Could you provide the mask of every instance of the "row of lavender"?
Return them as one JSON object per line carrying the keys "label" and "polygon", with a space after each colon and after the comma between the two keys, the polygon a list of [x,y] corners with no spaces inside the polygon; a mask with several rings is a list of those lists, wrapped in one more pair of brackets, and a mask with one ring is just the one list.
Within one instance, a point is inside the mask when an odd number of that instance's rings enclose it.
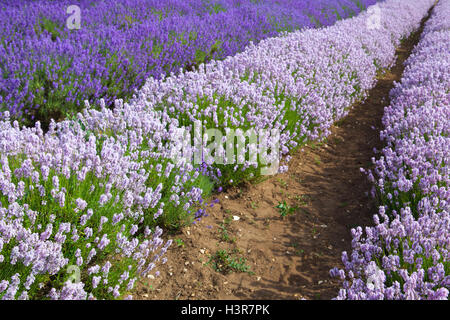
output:
{"label": "row of lavender", "polygon": [[[115,99],[129,97],[150,77],[160,78],[162,74],[178,73],[180,68],[188,69],[204,61],[223,58],[242,51],[252,41],[257,42],[262,39],[275,36],[279,31],[333,24],[339,18],[345,18],[358,12],[377,0],[301,0],[266,1],[220,0],[211,1],[191,0],[187,1],[165,0],[76,1],[20,0],[16,1],[0,0],[0,111],[8,110],[12,116],[26,124],[39,120],[47,127],[50,118],[58,119],[81,110],[85,99],[96,102],[103,97],[107,105],[112,105]],[[76,3],[80,7],[81,29],[69,30],[65,23],[70,18],[65,9]]]}
{"label": "row of lavender", "polygon": [[[201,152],[205,165],[215,167],[215,177],[224,186],[236,184],[243,180],[257,177],[261,172],[261,168],[283,159],[279,167],[281,173],[287,169],[288,153],[309,140],[321,139],[327,135],[332,124],[347,114],[350,106],[366,97],[368,90],[374,86],[377,72],[390,67],[395,59],[395,49],[403,38],[417,28],[423,15],[423,11],[431,1],[407,2],[389,1],[378,4],[378,27],[371,28],[372,12],[363,12],[357,17],[337,22],[334,26],[323,29],[311,29],[284,34],[280,37],[263,40],[257,45],[250,45],[244,52],[220,61],[216,61],[200,66],[198,70],[162,79],[150,78],[128,105],[136,112],[159,112],[163,118],[176,119],[174,125],[183,128],[193,136],[200,137],[201,141],[192,144],[194,154]],[[245,153],[257,150],[259,160],[242,155],[228,158],[223,146],[227,141],[227,133],[233,129],[259,131],[277,130],[280,134],[279,139],[266,139],[270,149],[279,153],[264,154],[265,145],[250,142],[246,146]],[[209,156],[211,149],[205,148],[208,141],[201,134],[211,128],[218,128],[224,133],[217,146],[214,157]],[[102,126],[108,125],[103,113],[87,110],[91,119],[95,117]],[[201,142],[203,149],[196,148]]]}
{"label": "row of lavender", "polygon": [[[168,228],[177,226],[203,214],[208,205],[201,198],[214,186],[204,174],[215,164],[205,164],[207,168],[196,168],[189,162],[172,162],[172,155],[177,146],[172,137],[180,126],[192,127],[193,122],[203,120],[203,125],[239,127],[274,128],[282,130],[281,155],[305,140],[324,136],[332,122],[345,115],[351,104],[364,97],[373,85],[376,72],[391,65],[394,60],[395,47],[418,26],[433,0],[406,2],[390,0],[380,4],[380,25],[378,29],[368,29],[369,12],[322,30],[309,30],[263,41],[233,58],[200,66],[199,72],[188,72],[161,80],[149,79],[144,87],[130,103],[117,102],[112,111],[103,104],[101,112],[88,108],[75,119],[50,124],[48,133],[42,132],[39,121],[34,128],[20,128],[18,122],[0,121],[0,264],[0,296],[4,299],[31,298],[36,299],[50,297],[54,299],[117,298],[126,296],[139,278],[154,272],[157,264],[164,262],[164,254],[170,242],[161,241],[161,224]],[[239,180],[241,170],[226,169],[234,180]],[[228,177],[218,174],[220,182],[228,181]]]}
{"label": "row of lavender", "polygon": [[344,270],[333,269],[331,273],[344,281],[337,299],[448,299],[450,286],[450,111],[450,8],[450,0],[440,0],[425,27],[419,43],[406,63],[406,67],[402,80],[391,92],[391,105],[385,108],[383,122],[385,129],[380,133],[386,144],[380,159],[375,161],[375,177],[371,172],[369,176],[375,185],[381,205],[378,214],[374,218],[375,226],[365,228],[365,237],[361,227],[352,230],[353,239],[352,243],[353,251],[350,257],[343,253]]}

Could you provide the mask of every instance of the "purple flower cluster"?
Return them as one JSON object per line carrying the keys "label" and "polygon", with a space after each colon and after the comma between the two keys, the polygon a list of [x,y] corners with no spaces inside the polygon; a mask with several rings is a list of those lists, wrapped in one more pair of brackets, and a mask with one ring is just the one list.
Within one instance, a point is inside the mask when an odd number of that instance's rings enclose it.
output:
{"label": "purple flower cluster", "polygon": [[[132,112],[118,102],[114,112],[104,108],[102,113],[88,112],[77,121],[52,122],[49,131],[44,134],[38,121],[34,128],[20,128],[17,121],[0,121],[0,280],[0,297],[4,299],[49,297],[53,299],[98,298],[118,298],[124,292],[132,289],[137,277],[147,275],[162,258],[171,242],[164,243],[161,237],[162,229],[157,226],[155,219],[165,211],[172,212],[182,211],[201,201],[202,190],[194,186],[197,177],[190,165],[172,165],[164,156],[167,152],[160,142],[170,135],[155,114]],[[72,283],[67,269],[71,266],[78,266],[83,282]]]}
{"label": "purple flower cluster", "polygon": [[[201,123],[204,132],[209,128],[218,128],[226,133],[227,128],[263,130],[278,130],[280,134],[279,158],[306,141],[325,137],[333,123],[346,115],[353,104],[365,98],[369,89],[374,86],[376,73],[392,65],[395,58],[395,47],[399,45],[400,41],[418,27],[423,16],[430,5],[430,1],[409,2],[388,1],[378,4],[380,10],[380,28],[368,28],[371,12],[364,12],[354,18],[338,21],[335,25],[320,29],[311,29],[284,34],[279,37],[262,40],[258,45],[251,45],[243,52],[223,60],[200,65],[197,71],[186,72],[161,79],[149,78],[133,100],[129,103],[135,110],[144,108],[152,112],[162,112],[165,117],[176,119],[177,123],[194,133],[195,123]],[[252,177],[259,172],[248,159],[242,165],[232,166],[224,160],[225,165],[215,165],[221,172],[221,180],[237,182],[233,177],[238,170],[243,177]],[[281,172],[287,168],[285,162],[279,168]],[[249,143],[247,149],[258,148]]]}
{"label": "purple flower cluster", "polygon": [[420,41],[407,61],[402,80],[391,91],[391,103],[385,110],[383,121],[385,128],[380,135],[386,143],[379,160],[375,160],[375,174],[369,173],[381,204],[378,215],[374,216],[375,227],[365,227],[365,237],[361,227],[352,230],[352,253],[349,257],[345,251],[341,257],[346,270],[332,269],[331,274],[344,280],[337,299],[448,299],[450,287],[450,94],[450,5],[450,0],[441,0],[435,7],[425,26]]}
{"label": "purple flower cluster", "polygon": [[183,68],[188,69],[204,61],[223,58],[241,51],[252,41],[257,42],[262,39],[276,35],[279,31],[333,24],[338,18],[344,18],[356,14],[363,8],[376,2],[376,0],[358,0],[359,6],[352,0],[257,1],[225,0],[208,1],[190,0],[182,1],[162,0],[76,1],[81,10],[81,29],[69,30],[66,26],[66,21],[69,17],[65,10],[74,2],[69,0],[57,1],[0,0],[0,111],[8,110],[16,119],[22,118],[28,124],[36,120],[49,120],[80,111],[84,106],[84,99],[96,103],[101,97],[111,107],[115,99],[131,97],[149,76],[157,78]]}

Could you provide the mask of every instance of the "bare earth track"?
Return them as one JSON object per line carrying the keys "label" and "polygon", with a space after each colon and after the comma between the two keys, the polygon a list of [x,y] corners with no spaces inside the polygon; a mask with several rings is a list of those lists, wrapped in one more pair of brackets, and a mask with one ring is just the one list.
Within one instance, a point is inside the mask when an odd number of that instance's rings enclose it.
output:
{"label": "bare earth track", "polygon": [[[418,40],[423,27],[405,41],[397,51],[398,58],[394,67],[387,73],[379,77],[378,83],[364,103],[354,106],[349,115],[334,126],[325,144],[307,146],[293,154],[287,173],[277,175],[257,184],[248,185],[218,195],[220,202],[208,211],[210,216],[170,237],[179,241],[173,243],[167,253],[168,263],[159,268],[161,273],[159,277],[140,282],[134,294],[135,299],[328,299],[336,296],[339,289],[338,281],[329,277],[329,269],[341,265],[341,251],[350,251],[350,229],[359,225],[364,226],[372,224],[372,217],[376,210],[375,200],[367,195],[370,187],[365,175],[358,169],[371,167],[371,159],[374,155],[373,148],[381,149],[382,145],[379,139],[379,132],[382,128],[381,120],[385,106],[389,105],[389,93],[394,81],[400,81],[403,70],[403,63],[408,57]],[[243,257],[253,273],[235,272],[224,274],[215,271],[210,264],[206,265],[212,255],[225,248],[236,257]],[[293,208],[291,214],[282,217],[277,205],[284,201]],[[233,216],[240,218],[234,221]]]}

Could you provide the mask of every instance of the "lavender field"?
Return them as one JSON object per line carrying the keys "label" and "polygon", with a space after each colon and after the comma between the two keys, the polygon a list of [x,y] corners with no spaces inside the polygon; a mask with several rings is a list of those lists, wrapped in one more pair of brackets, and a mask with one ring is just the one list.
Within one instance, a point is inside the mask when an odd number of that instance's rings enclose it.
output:
{"label": "lavender field", "polygon": [[9,111],[10,115],[29,126],[39,119],[46,130],[51,117],[58,120],[81,111],[86,99],[96,103],[102,97],[108,106],[112,106],[115,99],[128,99],[144,84],[148,77],[160,78],[171,73],[178,73],[180,69],[191,70],[200,64],[213,59],[222,59],[241,51],[251,42],[255,43],[284,31],[331,25],[337,20],[355,15],[362,9],[376,2],[372,0],[294,1],[290,0],[276,1],[225,0],[215,1],[191,0],[187,1],[168,0],[162,1],[132,0],[108,1],[78,1],[77,4],[82,12],[80,28],[71,30],[65,26],[69,16],[66,12],[72,1],[17,1],[1,0],[0,5],[0,60],[0,112]]}
{"label": "lavender field", "polygon": [[[5,300],[132,299],[138,282],[159,277],[167,262],[167,251],[175,245],[172,235],[190,225],[200,223],[218,203],[217,194],[270,175],[288,172],[291,158],[308,143],[325,141],[335,124],[345,119],[353,106],[365,102],[380,76],[395,65],[398,47],[417,30],[430,12],[420,39],[408,61],[401,80],[391,92],[382,120],[384,128],[379,134],[386,147],[373,160],[373,169],[367,171],[380,212],[373,212],[375,225],[352,228],[352,254],[342,253],[342,266],[330,266],[330,275],[342,281],[336,299],[448,299],[450,284],[450,188],[450,103],[450,0],[382,0],[259,1],[229,0],[163,0],[77,1],[82,14],[79,29],[67,28],[67,8],[73,1],[0,1],[0,298]],[[231,130],[244,146],[241,153],[229,158],[223,147]],[[224,134],[214,139],[215,157],[210,157],[209,140],[202,135],[212,128]],[[178,157],[181,149],[190,156],[201,155],[193,161]],[[256,141],[242,133],[253,131],[261,136]],[[180,130],[196,137],[180,139]],[[267,167],[276,168],[269,175],[260,170]],[[287,215],[289,207],[277,207]],[[249,156],[258,150],[258,158]]]}

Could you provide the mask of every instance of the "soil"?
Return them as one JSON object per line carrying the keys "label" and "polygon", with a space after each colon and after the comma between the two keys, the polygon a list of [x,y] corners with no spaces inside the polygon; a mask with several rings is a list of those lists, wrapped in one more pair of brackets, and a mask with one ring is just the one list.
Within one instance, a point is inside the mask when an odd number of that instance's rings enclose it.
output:
{"label": "soil", "polygon": [[[398,59],[394,67],[378,78],[378,82],[366,101],[353,107],[347,116],[332,127],[332,132],[324,143],[308,145],[294,153],[287,172],[273,176],[257,184],[248,184],[218,195],[219,203],[209,210],[209,215],[196,224],[185,228],[178,234],[169,237],[176,240],[167,252],[168,263],[159,267],[160,274],[157,278],[145,279],[138,284],[134,294],[134,299],[211,299],[330,299],[336,297],[340,287],[338,281],[330,277],[329,270],[334,267],[342,268],[341,251],[351,252],[351,227],[371,225],[373,214],[377,212],[376,204],[369,194],[371,186],[361,168],[371,168],[375,149],[379,150],[384,146],[379,139],[379,132],[382,128],[381,120],[385,106],[389,105],[389,92],[394,82],[401,79],[403,65],[420,36],[422,28],[402,43],[397,52]],[[213,269],[213,261],[207,262],[220,250],[228,250],[229,256],[237,258],[235,267],[244,271],[220,272]],[[276,206],[285,201],[284,211]],[[245,272],[245,267],[250,267],[250,272]]]}

